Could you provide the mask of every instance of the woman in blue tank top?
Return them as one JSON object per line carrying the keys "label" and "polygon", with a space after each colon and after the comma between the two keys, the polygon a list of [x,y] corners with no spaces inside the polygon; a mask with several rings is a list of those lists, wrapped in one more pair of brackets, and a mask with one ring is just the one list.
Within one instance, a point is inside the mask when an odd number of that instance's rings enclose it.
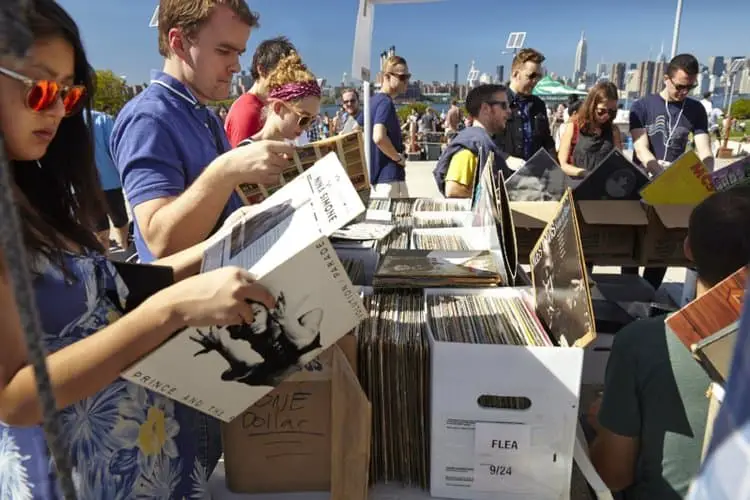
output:
{"label": "woman in blue tank top", "polygon": [[[186,279],[152,296],[127,315],[121,305],[129,292],[111,264],[104,258],[92,225],[103,211],[90,138],[82,113],[90,113],[92,77],[74,21],[52,0],[32,0],[29,21],[35,41],[25,60],[0,59],[0,125],[14,180],[13,187],[22,219],[23,237],[34,273],[34,286],[48,354],[47,363],[55,398],[61,411],[62,437],[72,461],[79,499],[161,499],[206,498],[206,465],[199,457],[196,432],[182,405],[119,378],[119,373],[165,341],[174,332],[186,326],[234,325],[253,322],[253,311],[247,299],[274,307],[274,298],[243,270],[228,268]],[[54,463],[49,455],[41,427],[41,410],[5,260],[0,250],[0,499],[59,499]],[[203,245],[157,262],[174,268],[176,280],[198,272]]]}

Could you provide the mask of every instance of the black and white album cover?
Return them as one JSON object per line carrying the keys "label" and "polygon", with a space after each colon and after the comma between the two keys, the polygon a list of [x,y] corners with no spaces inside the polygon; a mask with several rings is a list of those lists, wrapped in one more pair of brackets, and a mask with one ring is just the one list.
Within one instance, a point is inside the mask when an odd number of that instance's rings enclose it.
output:
{"label": "black and white album cover", "polygon": [[650,182],[647,174],[632,163],[617,149],[613,149],[575,188],[573,192],[575,200],[640,200],[640,190]]}
{"label": "black and white album cover", "polygon": [[594,339],[595,333],[593,310],[581,246],[580,237],[571,191],[569,189],[560,203],[559,211],[544,230],[540,239],[531,254],[531,271],[536,303],[537,314],[560,345],[569,346],[575,345],[582,347]]}
{"label": "black and white album cover", "polygon": [[506,179],[505,185],[510,201],[559,201],[564,195],[568,186],[568,178],[552,156],[544,148],[540,148],[525,164]]}
{"label": "black and white album cover", "polygon": [[204,259],[204,271],[230,265],[248,268],[276,299],[273,309],[259,303],[252,303],[254,318],[252,323],[225,327],[189,328],[179,332],[158,349],[128,369],[122,376],[126,379],[172,398],[226,422],[230,421],[253,404],[291,374],[302,369],[319,370],[322,366],[312,362],[321,352],[356,327],[366,315],[362,302],[326,234],[334,231],[364,212],[364,206],[335,155],[329,155],[309,170],[263,202],[261,211],[223,231],[224,237],[208,250]]}

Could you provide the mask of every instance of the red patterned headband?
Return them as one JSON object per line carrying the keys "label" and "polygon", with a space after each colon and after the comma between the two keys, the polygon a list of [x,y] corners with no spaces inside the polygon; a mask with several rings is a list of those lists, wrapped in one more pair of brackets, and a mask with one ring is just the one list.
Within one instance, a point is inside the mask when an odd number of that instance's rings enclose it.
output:
{"label": "red patterned headband", "polygon": [[308,81],[304,82],[296,82],[288,83],[272,89],[269,94],[270,99],[276,99],[287,102],[300,99],[311,96],[317,97],[321,97],[321,89],[316,81]]}

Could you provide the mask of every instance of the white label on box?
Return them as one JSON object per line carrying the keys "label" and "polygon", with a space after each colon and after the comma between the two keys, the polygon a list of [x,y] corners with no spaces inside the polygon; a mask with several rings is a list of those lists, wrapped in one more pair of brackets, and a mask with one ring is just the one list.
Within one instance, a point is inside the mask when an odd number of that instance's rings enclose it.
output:
{"label": "white label on box", "polygon": [[474,480],[471,488],[478,491],[505,491],[510,490],[517,491],[532,488],[528,481],[533,481],[532,472],[529,468],[529,456],[531,449],[531,434],[529,426],[520,424],[510,424],[477,422],[475,427]]}
{"label": "white label on box", "polygon": [[391,211],[384,210],[368,209],[366,212],[365,220],[370,221],[387,222],[391,222],[393,218]]}

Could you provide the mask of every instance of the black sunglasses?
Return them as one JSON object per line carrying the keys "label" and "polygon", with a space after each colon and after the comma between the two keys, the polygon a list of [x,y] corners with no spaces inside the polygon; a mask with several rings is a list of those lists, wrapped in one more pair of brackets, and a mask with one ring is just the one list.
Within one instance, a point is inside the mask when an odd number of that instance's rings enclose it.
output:
{"label": "black sunglasses", "polygon": [[390,74],[398,79],[402,82],[410,80],[412,74],[408,73],[400,74],[394,73],[390,73]]}
{"label": "black sunglasses", "polygon": [[499,105],[501,109],[506,110],[508,109],[509,105],[510,104],[506,101],[502,101],[490,100],[485,102],[490,106]]}
{"label": "black sunglasses", "polygon": [[675,83],[670,77],[670,81],[675,88],[678,92],[689,91],[693,90],[697,87],[697,83],[691,84],[679,84]]}
{"label": "black sunglasses", "polygon": [[595,110],[597,114],[602,115],[602,116],[606,114],[610,116],[611,117],[615,117],[617,113],[617,109],[607,108],[596,108]]}
{"label": "black sunglasses", "polygon": [[342,103],[345,104],[352,104],[357,102],[357,99],[350,99],[348,100],[342,100]]}

